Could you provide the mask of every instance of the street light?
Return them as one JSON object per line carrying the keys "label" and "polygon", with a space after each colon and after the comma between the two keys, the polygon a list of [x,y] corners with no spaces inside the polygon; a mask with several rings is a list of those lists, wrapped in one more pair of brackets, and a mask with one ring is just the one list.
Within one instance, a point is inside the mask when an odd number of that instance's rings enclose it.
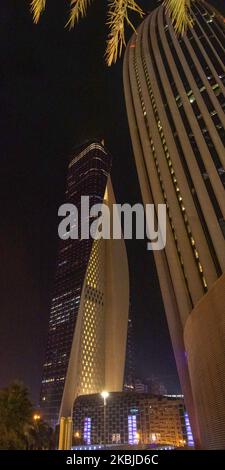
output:
{"label": "street light", "polygon": [[102,390],[101,395],[104,400],[104,406],[106,406],[106,401],[109,396],[109,392],[105,391],[103,391]]}
{"label": "street light", "polygon": [[106,446],[106,412],[107,398],[109,397],[109,393],[106,391],[102,391],[101,394],[102,399],[103,397],[104,409],[104,444],[103,442],[104,446],[105,448]]}
{"label": "street light", "polygon": [[40,420],[41,418],[42,417],[38,414],[36,412],[33,416],[33,420],[36,422]]}

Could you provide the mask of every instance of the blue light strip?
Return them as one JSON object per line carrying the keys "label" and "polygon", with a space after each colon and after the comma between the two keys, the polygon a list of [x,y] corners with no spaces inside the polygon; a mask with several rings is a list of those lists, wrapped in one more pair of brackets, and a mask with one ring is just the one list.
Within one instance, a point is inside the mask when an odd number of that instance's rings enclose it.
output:
{"label": "blue light strip", "polygon": [[134,444],[138,444],[137,431],[137,420],[135,415],[129,415],[128,418],[128,440],[129,444],[134,445]]}
{"label": "blue light strip", "polygon": [[86,444],[90,445],[91,443],[91,418],[89,417],[85,417],[84,424],[84,440]]}
{"label": "blue light strip", "polygon": [[191,429],[189,418],[187,412],[184,413],[184,414],[186,430],[187,432],[187,442],[188,446],[189,446],[193,447],[194,445],[194,441]]}

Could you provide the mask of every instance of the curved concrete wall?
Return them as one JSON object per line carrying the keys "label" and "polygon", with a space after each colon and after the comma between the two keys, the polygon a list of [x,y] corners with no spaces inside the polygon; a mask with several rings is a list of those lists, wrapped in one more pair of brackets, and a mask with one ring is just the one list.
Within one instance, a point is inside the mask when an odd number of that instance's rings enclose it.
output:
{"label": "curved concrete wall", "polygon": [[[96,275],[94,281],[98,290],[102,291],[102,302],[96,302],[97,309],[89,312],[87,303],[90,302],[86,287],[88,283],[88,268],[86,273],[72,345],[60,410],[60,417],[71,417],[75,397],[80,395],[94,393],[99,393],[103,390],[112,391],[122,391],[125,362],[129,305],[129,275],[126,249],[124,239],[103,239],[94,242],[89,263],[94,264],[92,270],[96,268]],[[115,198],[110,177],[108,177],[107,188],[105,202],[109,207],[111,217]],[[87,352],[92,348],[90,357]],[[102,244],[96,249],[96,243]]]}
{"label": "curved concrete wall", "polygon": [[193,310],[188,319],[184,331],[184,338],[188,360],[194,403],[198,418],[201,437],[201,444],[204,449],[225,449],[225,273],[213,286],[209,292],[203,297]]}
{"label": "curved concrete wall", "polygon": [[[165,6],[161,5],[145,18],[127,46],[124,62],[124,87],[129,126],[140,185],[144,203],[165,204],[167,211],[167,240],[165,249],[154,254],[164,304],[179,376],[197,448],[205,444],[206,440],[203,430],[204,413],[196,397],[197,382],[199,358],[197,352],[192,361],[187,362],[184,340],[184,328],[202,301],[206,307],[215,284],[225,270],[225,244],[224,237],[225,203],[224,191],[225,181],[225,158],[224,154],[225,134],[225,82],[223,58],[224,19],[202,0],[197,0],[191,4],[191,12],[194,19],[194,26],[178,39]],[[212,312],[212,318],[207,321],[202,314],[202,322],[206,321],[205,329],[211,328],[210,338],[213,344],[222,340],[210,326],[210,322],[214,322]],[[207,426],[210,427],[210,418],[221,430],[225,423],[225,418],[221,410],[214,419],[212,410]],[[219,343],[211,360],[211,367],[221,361],[222,347]],[[199,327],[193,334],[194,342],[198,342],[202,346],[202,333],[199,319]],[[203,362],[202,369],[206,388],[211,386],[207,369]],[[214,316],[218,322],[225,304],[224,298]],[[224,395],[218,385],[217,394],[223,404]],[[201,426],[201,432],[199,431],[198,418]],[[190,333],[189,342],[193,341]],[[196,398],[193,403],[193,392]]]}

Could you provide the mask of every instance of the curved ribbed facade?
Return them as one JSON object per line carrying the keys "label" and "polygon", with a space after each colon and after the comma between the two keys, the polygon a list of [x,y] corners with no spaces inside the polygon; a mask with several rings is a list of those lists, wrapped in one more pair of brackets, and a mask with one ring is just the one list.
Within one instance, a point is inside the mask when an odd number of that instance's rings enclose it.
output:
{"label": "curved ribbed facade", "polygon": [[143,199],[145,203],[166,204],[167,212],[167,243],[164,251],[154,253],[171,336],[181,383],[185,396],[196,440],[203,445],[195,397],[193,372],[187,365],[187,355],[184,344],[183,334],[187,320],[197,304],[212,287],[225,270],[225,154],[224,150],[225,138],[225,88],[224,45],[225,31],[223,18],[203,1],[197,1],[192,4],[192,14],[195,26],[182,37],[177,37],[164,6],[160,6],[145,19],[127,47],[124,64],[124,79],[126,103],[133,147]]}

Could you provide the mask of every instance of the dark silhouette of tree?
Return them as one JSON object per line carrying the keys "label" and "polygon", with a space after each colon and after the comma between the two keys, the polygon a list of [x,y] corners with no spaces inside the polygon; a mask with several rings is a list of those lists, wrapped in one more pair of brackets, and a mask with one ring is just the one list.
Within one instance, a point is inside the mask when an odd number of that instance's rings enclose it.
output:
{"label": "dark silhouette of tree", "polygon": [[55,447],[54,433],[47,423],[40,418],[38,421],[33,419],[35,411],[29,397],[28,389],[22,384],[18,382],[16,382],[0,390],[0,450],[37,450],[51,449]]}
{"label": "dark silhouette of tree", "polygon": [[25,429],[24,433],[26,441],[26,446],[28,450],[50,450],[56,448],[55,438],[55,434],[53,430],[46,422],[41,419],[40,421],[32,423],[32,425],[28,425]]}
{"label": "dark silhouette of tree", "polygon": [[32,404],[30,400],[27,388],[23,385],[19,383],[13,383],[8,387],[0,390],[0,449],[22,449],[26,448],[24,438],[24,429],[27,424],[32,421]]}

